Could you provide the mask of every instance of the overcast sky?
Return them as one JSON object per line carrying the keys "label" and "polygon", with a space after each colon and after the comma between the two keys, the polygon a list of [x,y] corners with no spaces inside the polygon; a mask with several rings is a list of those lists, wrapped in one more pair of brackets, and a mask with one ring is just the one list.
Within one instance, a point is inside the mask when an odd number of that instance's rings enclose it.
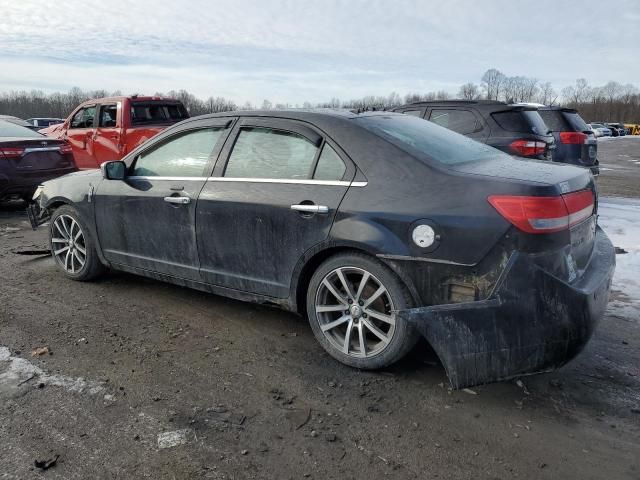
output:
{"label": "overcast sky", "polygon": [[455,94],[462,82],[479,82],[482,73],[493,66],[507,75],[525,75],[552,82],[558,90],[582,76],[595,86],[611,80],[640,86],[640,0],[527,1],[418,0],[263,0],[103,1],[0,0],[0,90],[15,89],[65,91],[72,87],[149,94],[183,88],[201,97],[222,96],[241,102],[260,103],[265,98],[275,102],[320,102],[336,96],[344,100],[371,94],[405,93],[444,89]]}

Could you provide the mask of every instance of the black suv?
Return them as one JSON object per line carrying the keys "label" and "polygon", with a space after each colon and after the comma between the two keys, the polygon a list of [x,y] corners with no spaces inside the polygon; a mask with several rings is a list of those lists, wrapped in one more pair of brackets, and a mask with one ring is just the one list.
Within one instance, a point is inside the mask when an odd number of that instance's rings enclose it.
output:
{"label": "black suv", "polygon": [[432,101],[411,103],[394,109],[394,111],[416,116],[430,121],[510,154],[533,159],[551,160],[555,145],[554,138],[535,107],[527,105],[512,105],[497,101],[480,100],[476,101],[456,100],[452,101]]}
{"label": "black suv", "polygon": [[554,106],[552,107],[540,107],[539,112],[545,123],[553,133],[556,143],[556,148],[553,153],[553,161],[573,164],[578,166],[590,168],[593,174],[599,174],[599,163],[597,159],[597,141],[594,134],[575,109]]}

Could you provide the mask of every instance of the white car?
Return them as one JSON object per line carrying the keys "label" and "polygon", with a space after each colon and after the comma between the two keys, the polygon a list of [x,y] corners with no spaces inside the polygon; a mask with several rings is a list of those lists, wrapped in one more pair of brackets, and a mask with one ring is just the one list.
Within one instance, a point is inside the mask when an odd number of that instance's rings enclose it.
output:
{"label": "white car", "polygon": [[612,136],[612,131],[608,128],[601,124],[592,123],[594,124],[589,124],[587,125],[594,133],[596,137],[604,137],[602,136],[608,137]]}

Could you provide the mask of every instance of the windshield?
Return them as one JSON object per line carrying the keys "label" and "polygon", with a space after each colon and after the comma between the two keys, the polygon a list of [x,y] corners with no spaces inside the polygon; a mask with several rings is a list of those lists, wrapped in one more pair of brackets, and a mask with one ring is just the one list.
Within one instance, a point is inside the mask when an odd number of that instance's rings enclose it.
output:
{"label": "windshield", "polygon": [[8,122],[0,120],[0,137],[17,137],[28,138],[41,137],[42,135],[28,128]]}
{"label": "windshield", "polygon": [[449,165],[482,160],[499,156],[508,156],[493,148],[462,135],[428,121],[406,115],[398,115],[388,116],[376,115],[374,116],[364,116],[357,119],[358,123],[366,129],[385,139],[418,158],[424,156],[441,163]]}
{"label": "windshield", "polygon": [[147,103],[133,103],[131,107],[131,120],[133,125],[153,124],[162,123],[174,123],[185,119],[189,117],[188,113],[182,104],[173,103],[149,102]]}

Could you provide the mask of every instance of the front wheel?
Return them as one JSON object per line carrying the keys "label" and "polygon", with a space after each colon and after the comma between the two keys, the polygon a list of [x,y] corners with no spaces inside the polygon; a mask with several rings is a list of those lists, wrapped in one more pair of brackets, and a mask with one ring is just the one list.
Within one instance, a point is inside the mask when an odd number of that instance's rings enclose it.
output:
{"label": "front wheel", "polygon": [[311,279],[307,295],[307,312],[312,329],[316,338],[329,354],[341,362],[360,369],[376,369],[385,367],[401,359],[416,343],[418,336],[413,328],[394,313],[412,306],[411,298],[406,288],[394,273],[380,262],[365,255],[355,253],[338,255],[327,260],[320,266]]}
{"label": "front wheel", "polygon": [[50,221],[50,248],[54,259],[57,265],[68,278],[79,281],[87,281],[97,277],[105,270],[98,256],[94,243],[87,226],[81,218],[76,209],[67,204],[57,209],[53,214]]}

